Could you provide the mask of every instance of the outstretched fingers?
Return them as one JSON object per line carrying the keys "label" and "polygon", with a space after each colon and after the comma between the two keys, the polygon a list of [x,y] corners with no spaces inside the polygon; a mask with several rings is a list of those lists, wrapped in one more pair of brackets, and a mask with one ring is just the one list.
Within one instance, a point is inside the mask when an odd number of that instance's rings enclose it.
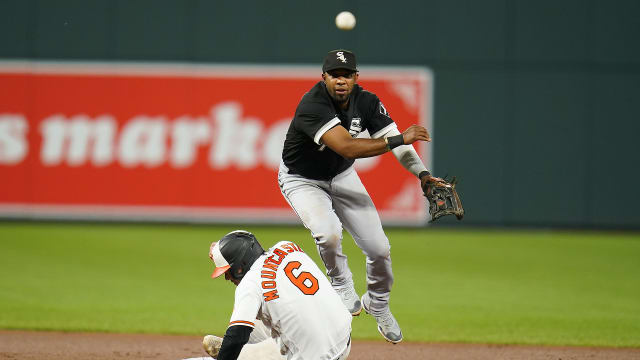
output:
{"label": "outstretched fingers", "polygon": [[430,142],[431,140],[430,134],[428,133],[427,129],[421,126],[414,124],[405,130],[403,134],[404,144],[411,144],[416,141],[425,141]]}

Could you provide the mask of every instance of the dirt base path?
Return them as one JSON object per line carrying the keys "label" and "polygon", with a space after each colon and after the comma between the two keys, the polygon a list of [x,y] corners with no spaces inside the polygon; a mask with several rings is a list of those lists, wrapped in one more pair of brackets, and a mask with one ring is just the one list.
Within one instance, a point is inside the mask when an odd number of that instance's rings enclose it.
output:
{"label": "dirt base path", "polygon": [[[201,347],[201,337],[196,336],[146,335],[132,334],[72,333],[16,331],[0,331],[0,359],[39,359],[93,360],[120,359],[141,359],[176,360],[206,356]],[[485,360],[519,359],[528,360],[558,360],[587,359],[592,360],[619,359],[623,360],[640,359],[640,348],[629,349],[565,347],[511,346],[493,345],[459,344],[402,343],[394,345],[381,341],[359,341],[355,340],[348,360],[429,359],[466,360],[470,359]]]}

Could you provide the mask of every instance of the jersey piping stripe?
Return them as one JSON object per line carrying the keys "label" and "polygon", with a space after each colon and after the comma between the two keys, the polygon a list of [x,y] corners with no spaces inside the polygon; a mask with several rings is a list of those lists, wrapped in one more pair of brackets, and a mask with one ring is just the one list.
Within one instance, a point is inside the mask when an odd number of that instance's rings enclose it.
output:
{"label": "jersey piping stripe", "polygon": [[392,123],[388,125],[374,134],[371,135],[371,138],[376,139],[384,135],[388,132],[393,128],[397,128],[397,125],[394,123]]}
{"label": "jersey piping stripe", "polygon": [[251,322],[247,321],[240,320],[236,320],[229,323],[229,326],[240,325],[244,325],[252,327],[255,327],[255,324]]}
{"label": "jersey piping stripe", "polygon": [[336,125],[341,123],[340,119],[338,117],[334,117],[334,118],[321,127],[316,133],[314,137],[314,142],[319,145],[320,145],[320,138],[329,130]]}

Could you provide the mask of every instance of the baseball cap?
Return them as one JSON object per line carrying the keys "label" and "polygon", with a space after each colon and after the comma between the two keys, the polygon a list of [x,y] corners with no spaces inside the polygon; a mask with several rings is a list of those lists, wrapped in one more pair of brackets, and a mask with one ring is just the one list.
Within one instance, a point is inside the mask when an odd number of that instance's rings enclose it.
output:
{"label": "baseball cap", "polygon": [[325,72],[337,69],[345,69],[353,71],[357,71],[357,65],[355,55],[351,51],[340,49],[334,50],[328,52],[324,59],[322,70]]}

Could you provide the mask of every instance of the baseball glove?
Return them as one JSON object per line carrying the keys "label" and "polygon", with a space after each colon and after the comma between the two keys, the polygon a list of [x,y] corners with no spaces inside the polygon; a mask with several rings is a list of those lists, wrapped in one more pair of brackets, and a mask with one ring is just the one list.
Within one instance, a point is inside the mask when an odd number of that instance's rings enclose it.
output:
{"label": "baseball glove", "polygon": [[464,215],[464,210],[458,194],[455,188],[457,181],[455,177],[450,180],[433,177],[428,176],[421,184],[424,196],[426,197],[429,203],[429,210],[431,217],[430,223],[445,215],[454,215],[461,221]]}

